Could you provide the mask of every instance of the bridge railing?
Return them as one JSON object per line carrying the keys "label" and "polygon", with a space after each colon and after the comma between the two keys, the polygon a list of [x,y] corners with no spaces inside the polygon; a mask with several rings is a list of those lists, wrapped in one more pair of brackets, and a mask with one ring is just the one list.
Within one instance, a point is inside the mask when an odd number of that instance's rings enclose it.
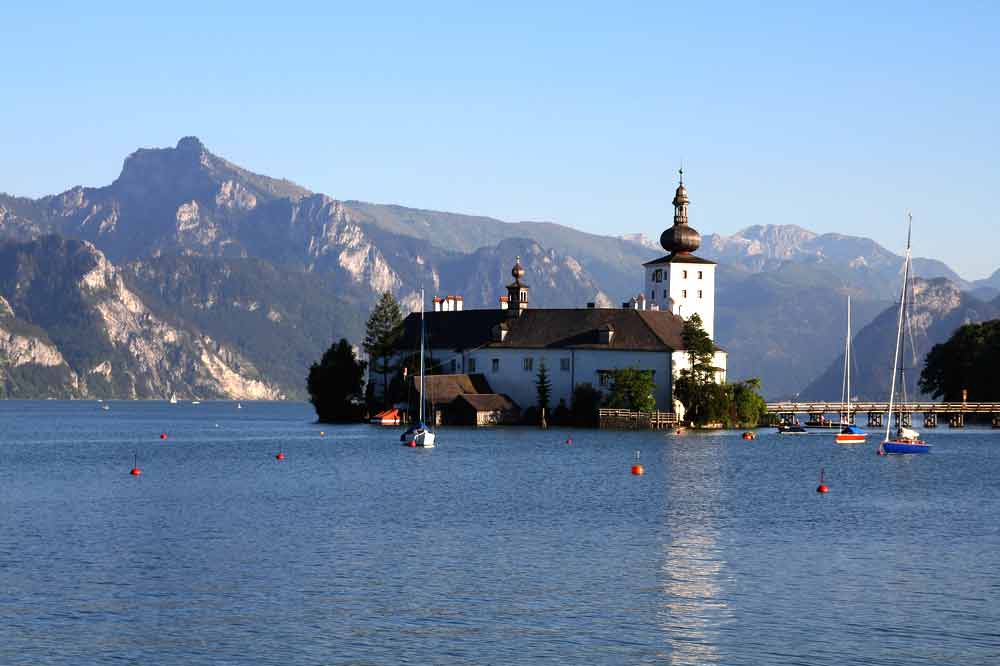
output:
{"label": "bridge railing", "polygon": [[[1000,403],[972,402],[907,402],[894,404],[894,410],[905,412],[918,412],[928,414],[956,414],[961,413],[1000,414]],[[766,404],[767,412],[772,414],[785,413],[829,413],[836,414],[846,411],[846,404],[841,402],[802,402],[780,401]],[[860,402],[851,402],[851,412],[887,412],[888,402]]]}

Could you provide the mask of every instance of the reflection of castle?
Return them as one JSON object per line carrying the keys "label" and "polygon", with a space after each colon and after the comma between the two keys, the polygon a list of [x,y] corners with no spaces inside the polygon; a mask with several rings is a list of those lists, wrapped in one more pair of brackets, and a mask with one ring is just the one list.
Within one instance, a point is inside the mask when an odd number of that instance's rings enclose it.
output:
{"label": "reflection of castle", "polygon": [[721,498],[721,471],[717,457],[719,449],[711,447],[711,459],[705,459],[709,450],[675,445],[670,447],[670,507],[664,532],[671,540],[664,545],[664,560],[662,568],[662,588],[665,597],[660,619],[670,648],[669,661],[674,664],[695,664],[717,663],[721,624],[731,616],[723,587],[724,561],[717,540],[716,512]]}
{"label": "reflection of castle", "polygon": [[[496,310],[464,310],[462,297],[435,298],[434,311],[425,313],[427,341],[446,374],[481,374],[494,392],[507,395],[523,407],[536,403],[535,377],[544,362],[552,385],[551,405],[570,404],[574,387],[585,383],[606,390],[614,370],[630,367],[653,372],[657,408],[672,412],[672,383],[678,372],[689,364],[681,336],[684,319],[698,313],[709,336],[714,335],[714,288],[715,264],[692,254],[700,245],[700,234],[688,225],[688,198],[682,177],[674,197],[674,224],[661,234],[661,244],[668,254],[644,265],[644,292],[624,303],[621,309],[586,308],[570,309],[529,308],[530,287],[525,281],[526,272],[518,257],[511,272],[513,279]],[[401,349],[412,350],[419,345],[420,317],[416,312],[407,317]],[[715,358],[718,381],[725,381],[726,353],[718,349]]]}

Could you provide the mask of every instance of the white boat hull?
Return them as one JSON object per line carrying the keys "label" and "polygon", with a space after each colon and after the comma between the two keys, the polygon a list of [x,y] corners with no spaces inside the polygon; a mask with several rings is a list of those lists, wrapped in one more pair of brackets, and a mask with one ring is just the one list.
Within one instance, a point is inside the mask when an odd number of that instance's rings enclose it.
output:
{"label": "white boat hull", "polygon": [[414,441],[417,447],[428,448],[434,448],[435,434],[430,431],[424,431],[419,433],[414,437]]}

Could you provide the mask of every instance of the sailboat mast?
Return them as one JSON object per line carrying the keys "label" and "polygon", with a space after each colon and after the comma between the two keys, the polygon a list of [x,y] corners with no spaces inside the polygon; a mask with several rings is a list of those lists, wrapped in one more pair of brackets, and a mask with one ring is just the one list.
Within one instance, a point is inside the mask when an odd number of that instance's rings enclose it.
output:
{"label": "sailboat mast", "polygon": [[851,398],[850,394],[851,390],[850,374],[851,368],[851,298],[848,294],[847,307],[847,334],[845,346],[846,347],[845,356],[845,377],[846,415],[846,420],[847,424],[851,424]]}
{"label": "sailboat mast", "polygon": [[911,245],[912,215],[908,214],[908,229],[907,244],[904,259],[903,285],[901,291],[900,305],[892,375],[889,404],[887,415],[885,442],[888,442],[892,423],[892,415],[894,402],[897,372],[898,368],[904,311],[911,257]]}
{"label": "sailboat mast", "polygon": [[423,422],[425,388],[424,377],[424,337],[425,333],[424,314],[424,290],[421,288],[421,310],[420,319],[421,325],[419,369],[420,379],[420,398],[418,415],[418,422],[421,423]]}

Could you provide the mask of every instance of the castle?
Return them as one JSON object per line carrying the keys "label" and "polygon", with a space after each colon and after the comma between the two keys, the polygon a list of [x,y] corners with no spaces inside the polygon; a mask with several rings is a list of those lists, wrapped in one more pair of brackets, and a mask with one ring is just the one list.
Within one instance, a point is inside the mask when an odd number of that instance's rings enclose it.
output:
{"label": "castle", "polygon": [[[661,234],[660,243],[667,254],[644,265],[644,292],[624,303],[620,309],[600,308],[555,309],[529,307],[530,289],[519,257],[511,270],[512,279],[497,309],[464,310],[461,297],[434,298],[433,311],[424,312],[426,340],[444,376],[428,377],[428,397],[437,405],[453,402],[478,413],[477,423],[502,422],[519,409],[534,406],[537,400],[536,377],[541,363],[545,364],[551,384],[551,409],[561,402],[569,406],[574,389],[584,382],[606,392],[616,369],[631,368],[652,371],[657,409],[673,412],[673,380],[689,363],[682,339],[683,321],[697,312],[708,335],[714,340],[715,263],[694,255],[700,244],[700,234],[688,224],[688,197],[682,174],[673,201],[674,223]],[[401,351],[419,347],[420,313],[411,313],[405,320]],[[717,348],[714,359],[717,381],[726,381],[726,351]]]}

